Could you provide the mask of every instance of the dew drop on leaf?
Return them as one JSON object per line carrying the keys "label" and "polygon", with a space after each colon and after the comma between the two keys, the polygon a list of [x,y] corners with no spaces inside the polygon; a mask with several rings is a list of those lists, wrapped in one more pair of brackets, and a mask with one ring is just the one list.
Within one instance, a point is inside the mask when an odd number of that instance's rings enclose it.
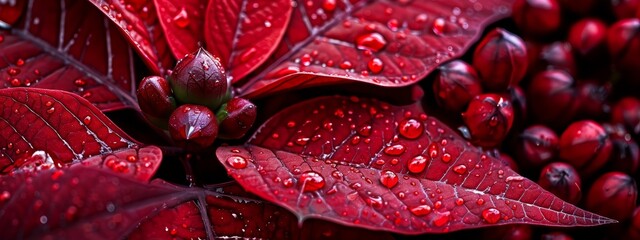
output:
{"label": "dew drop on leaf", "polygon": [[371,33],[369,33],[361,35],[362,36],[357,37],[356,41],[356,45],[358,49],[365,50],[372,50],[373,52],[377,52],[384,48],[387,43],[386,39],[379,33],[375,32]]}
{"label": "dew drop on leaf", "polygon": [[336,6],[336,0],[324,0],[322,4],[322,9],[328,12],[333,12],[335,10]]}
{"label": "dew drop on leaf", "polygon": [[344,61],[340,64],[340,68],[343,69],[351,69],[353,66],[351,62],[349,61]]}
{"label": "dew drop on leaf", "polygon": [[239,156],[230,156],[230,157],[226,159],[228,165],[236,169],[241,169],[246,168],[247,164],[247,160],[243,157]]}
{"label": "dew drop on leaf", "polygon": [[427,163],[427,159],[421,155],[419,155],[408,161],[407,166],[409,171],[413,173],[419,173],[423,171],[424,171],[425,168]]}
{"label": "dew drop on leaf", "polygon": [[299,179],[299,185],[300,183],[303,187],[303,191],[305,192],[309,192],[316,191],[324,187],[325,183],[325,180],[323,176],[322,176],[318,173],[314,171],[309,171],[302,173],[302,174]]}
{"label": "dew drop on leaf", "polygon": [[91,120],[91,117],[90,116],[86,116],[83,120],[83,123],[86,125],[90,124]]}
{"label": "dew drop on leaf", "polygon": [[282,183],[284,187],[288,188],[293,186],[294,180],[292,178],[288,178],[284,180],[283,179]]}
{"label": "dew drop on leaf", "polygon": [[0,202],[3,202],[7,200],[11,197],[11,193],[10,192],[5,190],[1,193],[0,194]]}
{"label": "dew drop on leaf", "polygon": [[433,225],[437,227],[440,227],[445,225],[449,222],[450,218],[450,212],[448,211],[444,212],[437,212],[436,216],[433,219]]}
{"label": "dew drop on leaf", "polygon": [[242,62],[246,62],[252,59],[255,54],[257,51],[258,50],[254,47],[252,47],[244,51],[240,56],[240,61]]}
{"label": "dew drop on leaf", "polygon": [[177,26],[181,28],[186,28],[189,24],[190,23],[188,14],[185,8],[181,8],[181,10],[174,16],[173,21],[176,25]]}
{"label": "dew drop on leaf", "polygon": [[391,171],[387,170],[382,172],[380,178],[380,182],[386,187],[390,189],[397,185],[398,181],[398,177],[396,173],[395,173]]}
{"label": "dew drop on leaf", "polygon": [[415,139],[421,136],[424,130],[424,127],[422,123],[414,119],[405,119],[400,122],[398,128],[400,135],[408,139]]}
{"label": "dew drop on leaf", "polygon": [[466,173],[467,172],[467,168],[466,165],[458,165],[453,168],[454,173],[455,171],[456,173],[461,175]]}
{"label": "dew drop on leaf", "polygon": [[403,145],[397,144],[395,145],[389,146],[384,149],[384,153],[388,155],[394,156],[398,156],[404,153],[406,149]]}
{"label": "dew drop on leaf", "polygon": [[377,74],[381,72],[383,68],[384,64],[379,58],[372,58],[368,63],[368,68],[372,73]]}
{"label": "dew drop on leaf", "polygon": [[483,219],[488,223],[493,224],[497,223],[500,219],[501,215],[500,211],[494,208],[489,208],[484,210],[483,209],[482,215]]}
{"label": "dew drop on leaf", "polygon": [[428,214],[432,211],[431,207],[427,205],[420,205],[410,209],[410,212],[416,216],[424,216]]}

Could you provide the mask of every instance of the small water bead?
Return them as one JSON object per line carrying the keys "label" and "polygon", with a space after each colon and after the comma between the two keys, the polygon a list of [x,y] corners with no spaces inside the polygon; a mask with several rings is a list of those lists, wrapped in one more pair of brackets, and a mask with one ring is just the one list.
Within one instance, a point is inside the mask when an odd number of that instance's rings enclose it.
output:
{"label": "small water bead", "polygon": [[296,123],[294,121],[290,121],[287,123],[287,127],[290,128],[292,128],[296,126]]}
{"label": "small water bead", "polygon": [[365,50],[370,50],[374,52],[377,52],[384,48],[387,43],[385,38],[379,33],[375,32],[364,34],[356,38],[356,45],[358,49]]}
{"label": "small water bead", "polygon": [[339,67],[342,69],[349,69],[353,68],[353,66],[351,62],[349,61],[345,61],[347,60],[343,61],[344,62],[340,63]]}
{"label": "small water bead", "polygon": [[360,136],[354,136],[351,140],[351,144],[356,145],[360,142],[361,139]]}
{"label": "small water bead", "polygon": [[419,217],[424,216],[430,213],[431,213],[432,210],[430,206],[426,205],[420,205],[410,209],[410,212],[414,215]]}
{"label": "small water bead", "polygon": [[498,210],[494,208],[490,208],[483,210],[482,215],[483,219],[488,223],[493,224],[497,223],[500,220],[501,216],[501,212]]}
{"label": "small water bead", "polygon": [[434,20],[432,28],[433,33],[437,35],[441,35],[444,33],[446,25],[445,19],[441,18],[438,18]]}
{"label": "small water bead", "polygon": [[444,153],[441,159],[443,162],[448,163],[452,160],[452,158],[450,154],[448,153]]}
{"label": "small water bead", "polygon": [[397,185],[399,179],[396,173],[392,172],[393,171],[386,170],[381,173],[380,179],[380,183],[386,187],[390,189]]}
{"label": "small water bead", "polygon": [[90,124],[92,119],[91,118],[90,116],[86,116],[83,120],[83,123],[86,125]]}
{"label": "small water bead", "polygon": [[467,172],[467,168],[466,165],[458,165],[453,168],[454,169],[452,170],[458,174],[462,175],[466,173]]}
{"label": "small water bead", "polygon": [[424,157],[420,155],[419,155],[408,161],[407,166],[408,170],[413,173],[419,173],[423,171],[426,167],[427,163],[427,159]]}
{"label": "small water bead", "polygon": [[11,197],[11,193],[10,192],[5,190],[1,193],[0,194],[0,202],[3,202],[7,200]]}
{"label": "small water bead", "polygon": [[16,68],[9,68],[7,71],[7,72],[10,76],[14,76],[20,73],[20,69]]}
{"label": "small water bead", "polygon": [[456,205],[460,206],[464,204],[464,200],[465,199],[459,198],[457,199],[456,200]]}
{"label": "small water bead", "polygon": [[295,140],[295,143],[300,146],[305,146],[307,144],[310,139],[311,138],[307,138],[306,137],[302,138],[299,138]]}
{"label": "small water bead", "polygon": [[303,187],[303,191],[305,192],[309,192],[316,191],[324,187],[325,185],[325,179],[318,173],[314,171],[307,171],[302,174],[299,179],[299,185],[300,183]]}
{"label": "small water bead", "polygon": [[406,149],[403,145],[397,144],[395,145],[389,146],[384,149],[384,153],[388,155],[394,156],[398,156],[402,154],[406,151]]}
{"label": "small water bead", "polygon": [[428,149],[429,155],[432,158],[436,158],[439,153],[438,152],[438,147],[436,143],[434,142],[429,145],[429,151]]}
{"label": "small water bead", "polygon": [[424,130],[424,127],[422,123],[415,119],[411,118],[409,119],[405,119],[400,122],[398,126],[398,130],[401,136],[402,136],[408,139],[415,139],[419,137],[423,134]]}
{"label": "small water bead", "polygon": [[174,16],[172,20],[173,20],[174,24],[180,28],[186,28],[190,23],[189,17],[187,12],[185,8],[183,8],[185,7],[181,8],[179,12]]}
{"label": "small water bead", "polygon": [[437,213],[435,217],[433,219],[433,225],[437,227],[441,227],[449,223],[450,219],[450,212],[448,211],[444,212],[435,212]]}
{"label": "small water bead", "polygon": [[236,169],[242,169],[246,168],[248,164],[246,159],[244,157],[238,156],[231,156],[227,158],[226,162],[232,167]]}
{"label": "small water bead", "polygon": [[365,200],[368,205],[373,207],[375,208],[379,208],[383,206],[384,204],[384,203],[383,199],[379,196],[374,196],[376,197],[370,196],[365,199]]}
{"label": "small water bead", "polygon": [[300,64],[304,66],[309,66],[311,64],[312,58],[310,55],[305,53],[305,54],[302,55],[300,59]]}
{"label": "small water bead", "polygon": [[134,155],[131,155],[127,156],[126,160],[130,162],[135,162],[137,161],[137,157]]}
{"label": "small water bead", "polygon": [[475,202],[479,205],[483,205],[485,201],[483,200],[485,199],[480,198]]}
{"label": "small water bead", "polygon": [[368,63],[368,68],[372,73],[377,74],[381,72],[384,66],[384,64],[381,59],[377,58],[372,58]]}

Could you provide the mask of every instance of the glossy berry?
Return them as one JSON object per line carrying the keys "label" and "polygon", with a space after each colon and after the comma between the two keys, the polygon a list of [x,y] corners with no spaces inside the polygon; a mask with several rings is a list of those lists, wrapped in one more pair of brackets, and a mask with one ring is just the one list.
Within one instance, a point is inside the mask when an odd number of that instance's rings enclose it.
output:
{"label": "glossy berry", "polygon": [[598,19],[594,18],[585,18],[571,25],[568,37],[568,41],[577,53],[582,56],[591,56],[597,51],[605,47],[607,32],[607,27],[605,23]]}
{"label": "glossy berry", "polygon": [[640,0],[610,0],[611,5],[614,13],[617,19],[619,19],[632,18],[636,16],[636,10],[639,9],[640,5]]}
{"label": "glossy berry", "polygon": [[578,113],[584,116],[591,117],[598,117],[602,116],[607,112],[609,112],[611,107],[607,101],[609,96],[611,93],[611,86],[609,82],[601,84],[596,81],[590,80],[585,80],[580,82],[577,86],[579,106]]}
{"label": "glossy berry", "polygon": [[581,174],[590,175],[602,167],[609,158],[612,151],[612,144],[604,128],[599,124],[590,120],[583,120],[572,123],[568,126],[562,134],[560,138],[559,149],[559,154],[560,158],[574,166]]}
{"label": "glossy berry", "polygon": [[538,60],[535,65],[537,70],[542,71],[549,69],[553,69],[564,70],[572,76],[576,76],[577,70],[572,48],[570,44],[566,42],[557,41],[550,44],[544,45],[541,49],[539,55]]}
{"label": "glossy berry", "polygon": [[515,123],[514,128],[517,129],[521,129],[524,125],[527,118],[527,103],[526,96],[523,90],[520,86],[515,86],[509,90],[508,98],[514,107],[515,115],[514,119]]}
{"label": "glossy berry", "polygon": [[548,70],[536,74],[530,83],[527,92],[527,99],[535,99],[535,101],[529,101],[530,116],[539,122],[554,126],[561,125],[571,120],[578,110],[577,92],[574,85],[574,80],[566,71],[558,70]]}
{"label": "glossy berry", "polygon": [[581,199],[582,195],[580,177],[578,173],[571,165],[560,162],[556,162],[546,165],[541,171],[538,183],[541,187],[568,202],[575,204]]}
{"label": "glossy berry", "polygon": [[621,124],[626,127],[627,130],[637,135],[640,134],[640,100],[635,97],[625,97],[617,102],[613,107],[611,113],[611,122],[614,123]]}
{"label": "glossy berry", "polygon": [[244,136],[254,123],[257,115],[257,107],[252,103],[246,99],[234,97],[225,104],[220,110],[217,115],[219,119],[224,119],[220,121],[220,137],[228,139],[238,139]]}
{"label": "glossy berry", "polygon": [[573,238],[569,235],[565,233],[561,232],[550,232],[552,233],[547,233],[542,235],[541,238],[541,240],[573,240]]}
{"label": "glossy berry", "polygon": [[525,34],[535,36],[543,36],[556,31],[560,27],[561,19],[561,11],[557,0],[515,0],[512,8],[514,21],[519,29],[523,30]]}
{"label": "glossy berry", "polygon": [[146,118],[159,127],[166,129],[167,119],[176,108],[176,102],[173,96],[171,89],[167,80],[158,76],[151,76],[149,77],[145,77],[140,83],[136,93],[138,101],[141,111],[145,114]]}
{"label": "glossy berry", "polygon": [[473,55],[473,65],[478,72],[482,82],[483,87],[487,90],[498,91],[503,91],[512,86],[516,86],[525,75],[528,63],[527,50],[524,43],[521,38],[501,28],[497,28],[488,33],[478,45]]}
{"label": "glossy berry", "polygon": [[611,171],[617,171],[624,172],[628,174],[635,174],[640,164],[640,149],[637,143],[625,129],[622,125],[616,124],[604,124],[603,126],[609,135],[613,146],[613,150],[610,158],[607,164],[607,169]]}
{"label": "glossy berry", "polygon": [[534,125],[525,129],[520,136],[518,147],[518,156],[527,166],[540,167],[553,159],[557,156],[559,140],[554,131],[547,127],[542,125]]}
{"label": "glossy berry", "polygon": [[585,203],[586,209],[602,215],[608,217],[615,219],[619,221],[623,221],[630,217],[636,205],[637,195],[637,187],[633,178],[626,174],[619,172],[609,172],[598,178],[592,185],[587,196]]}
{"label": "glossy berry", "polygon": [[185,104],[177,108],[171,115],[169,119],[169,134],[177,145],[190,150],[200,150],[212,145],[218,134],[218,126],[216,118],[212,111],[206,107],[201,105]]}
{"label": "glossy berry", "polygon": [[452,112],[461,112],[473,97],[482,93],[482,90],[478,76],[475,69],[470,65],[460,60],[454,60],[439,67],[439,71],[433,84],[433,88],[434,94],[439,105]]}
{"label": "glossy berry", "polygon": [[511,103],[505,98],[495,94],[483,94],[477,96],[472,99],[467,109],[462,115],[464,121],[469,131],[473,142],[484,147],[492,147],[496,146],[502,141],[509,131],[513,123],[514,111]]}
{"label": "glossy berry", "polygon": [[175,96],[179,103],[185,104],[197,104],[206,106],[212,109],[216,109],[231,97],[231,86],[229,81],[226,76],[225,71],[218,58],[214,58],[211,54],[202,48],[193,53],[187,55],[178,62],[172,73],[170,81]]}
{"label": "glossy berry", "polygon": [[640,19],[634,18],[621,20],[612,25],[609,30],[607,36],[607,43],[608,49],[614,63],[619,69],[629,71],[636,71],[640,66],[640,42]]}

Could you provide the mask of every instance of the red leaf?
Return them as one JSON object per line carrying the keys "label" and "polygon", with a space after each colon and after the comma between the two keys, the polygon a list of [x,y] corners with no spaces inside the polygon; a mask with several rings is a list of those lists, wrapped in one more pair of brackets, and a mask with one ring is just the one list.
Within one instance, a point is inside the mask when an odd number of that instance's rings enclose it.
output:
{"label": "red leaf", "polygon": [[205,238],[211,239],[227,237],[231,239],[243,238],[278,239],[332,239],[331,235],[344,234],[348,236],[363,236],[369,239],[392,239],[388,234],[339,227],[331,223],[316,224],[299,229],[295,217],[279,207],[248,197],[239,197],[227,194],[225,189],[230,186],[219,187],[211,191],[199,188],[186,188],[175,186],[159,180],[149,183],[138,181],[93,168],[76,167],[63,171],[46,171],[35,175],[29,174],[20,174],[0,177],[0,226],[3,230],[3,238],[12,239],[120,239],[125,238],[144,239]]}
{"label": "red leaf", "polygon": [[204,38],[204,23],[205,11],[208,1],[196,0],[175,1],[167,0],[154,0],[159,20],[163,30],[164,35],[175,58],[179,59],[183,57],[187,54],[195,52]]}
{"label": "red leaf", "polygon": [[439,121],[426,115],[419,103],[402,107],[393,106],[375,100],[340,97],[323,97],[304,102],[289,108],[267,121],[245,146],[220,147],[216,155],[230,173],[246,190],[292,211],[302,220],[308,218],[321,218],[349,225],[408,234],[417,234],[429,232],[442,232],[496,225],[520,223],[555,226],[588,226],[611,223],[615,221],[583,210],[561,200],[529,180],[522,177],[492,157],[488,157]]}
{"label": "red leaf", "polygon": [[0,30],[0,82],[0,88],[27,86],[64,90],[82,95],[103,110],[113,110],[129,106],[135,106],[136,102],[132,97],[135,83],[131,51],[117,29],[107,22],[104,17],[84,1],[66,1],[32,0],[27,3],[26,11],[20,21],[11,30]]}
{"label": "red leaf", "polygon": [[288,0],[267,1],[253,0],[219,0],[209,2],[206,14],[204,33],[208,50],[218,56],[228,71],[228,75],[236,82],[250,73],[266,61],[269,56],[274,52],[284,33],[291,17],[292,7],[292,2]]}
{"label": "red leaf", "polygon": [[162,158],[162,153],[159,148],[151,146],[142,148],[114,124],[89,102],[77,95],[61,91],[40,89],[14,88],[12,89],[0,89],[0,172],[7,173],[18,171],[37,171],[55,168],[59,168],[81,162],[85,165],[100,165],[117,172],[132,175],[138,179],[147,180],[154,174],[159,165]]}
{"label": "red leaf", "polygon": [[90,0],[90,2],[98,8],[107,17],[119,27],[121,31],[134,48],[141,56],[144,61],[154,74],[159,75],[164,75],[166,70],[173,67],[174,61],[169,50],[167,41],[162,30],[153,2],[148,0],[136,1],[106,0]]}
{"label": "red leaf", "polygon": [[463,1],[438,0],[430,1],[350,1],[355,3],[344,5],[348,1],[336,1],[335,9],[327,8],[325,0],[314,0],[310,1],[297,1],[287,32],[274,57],[263,70],[238,89],[241,96],[254,98],[279,91],[322,85],[343,83],[355,81],[390,87],[407,86],[423,78],[441,63],[463,54],[482,32],[484,26],[495,20],[509,15],[511,1],[505,0]]}

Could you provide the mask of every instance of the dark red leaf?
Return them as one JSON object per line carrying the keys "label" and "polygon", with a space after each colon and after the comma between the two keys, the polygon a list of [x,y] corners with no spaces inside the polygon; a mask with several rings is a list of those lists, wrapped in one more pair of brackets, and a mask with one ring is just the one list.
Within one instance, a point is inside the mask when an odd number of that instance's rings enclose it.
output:
{"label": "dark red leaf", "polygon": [[511,0],[461,1],[440,0],[432,1],[337,1],[335,6],[327,5],[325,0],[296,1],[288,29],[274,56],[260,73],[248,80],[239,90],[240,95],[247,97],[258,97],[278,91],[355,81],[390,87],[406,86],[420,80],[441,63],[463,54],[481,33],[484,26],[499,18],[509,16]]}
{"label": "dark red leaf", "polygon": [[292,10],[292,1],[288,0],[263,1],[259,0],[218,0],[209,2],[206,14],[204,33],[207,45],[207,49],[219,58],[228,71],[228,75],[236,82],[250,73],[266,61],[275,50],[282,38],[289,22]]}
{"label": "dark red leaf", "polygon": [[153,1],[149,0],[123,1],[121,0],[90,0],[90,2],[98,8],[107,17],[119,27],[121,31],[134,48],[140,55],[144,61],[154,74],[159,75],[164,75],[166,70],[172,68],[174,64],[174,60],[169,49],[167,41],[161,28]]}
{"label": "dark red leaf", "polygon": [[32,0],[27,2],[26,11],[20,21],[10,30],[0,30],[0,88],[24,86],[65,90],[81,95],[103,110],[112,110],[135,105],[135,101],[132,97],[135,83],[131,51],[117,29],[107,22],[105,18],[90,5],[83,1],[53,0]]}
{"label": "dark red leaf", "polygon": [[201,44],[204,39],[204,27],[205,10],[208,4],[208,0],[204,1],[200,0],[186,0],[182,1],[160,0],[154,0],[159,20],[168,43],[175,58],[179,59],[183,57],[187,54],[195,52]]}
{"label": "dark red leaf", "polygon": [[323,97],[301,103],[285,110],[266,122],[245,146],[220,147],[216,154],[231,175],[246,189],[269,201],[280,205],[292,211],[302,220],[309,218],[321,218],[352,226],[410,234],[450,231],[496,225],[520,223],[554,226],[587,226],[611,223],[615,221],[583,210],[561,200],[531,181],[520,176],[498,160],[485,155],[438,120],[425,114],[419,103],[401,107],[393,106],[376,100],[341,97]]}
{"label": "dark red leaf", "polygon": [[24,6],[25,8],[26,1],[19,1],[13,0],[11,1],[6,1],[0,2],[0,21],[1,21],[9,25],[12,25],[19,19],[23,12]]}
{"label": "dark red leaf", "polygon": [[99,165],[120,173],[131,175],[138,179],[147,180],[154,174],[162,159],[162,153],[159,148],[151,146],[142,148],[121,130],[89,102],[77,95],[61,91],[40,89],[18,88],[11,89],[0,89],[0,173],[9,173],[17,171],[39,171],[54,168],[60,168],[80,162],[84,165]]}
{"label": "dark red leaf", "polygon": [[306,239],[336,239],[330,237],[337,236],[342,238],[360,236],[370,239],[392,239],[388,234],[340,227],[332,223],[320,222],[299,229],[296,218],[286,210],[250,197],[239,197],[227,194],[226,189],[235,185],[217,187],[211,190],[175,186],[159,180],[148,183],[127,178],[94,168],[78,167],[62,171],[45,171],[38,174],[26,173],[0,177],[0,226],[3,230],[3,239],[115,239],[130,238],[134,239],[215,238]]}

